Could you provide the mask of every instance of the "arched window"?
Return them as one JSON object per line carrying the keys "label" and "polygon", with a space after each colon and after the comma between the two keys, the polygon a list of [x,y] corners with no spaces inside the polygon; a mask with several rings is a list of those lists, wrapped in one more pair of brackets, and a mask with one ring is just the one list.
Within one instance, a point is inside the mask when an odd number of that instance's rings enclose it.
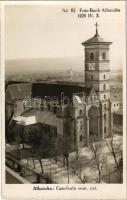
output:
{"label": "arched window", "polygon": [[104,127],[104,133],[106,133],[106,127]]}
{"label": "arched window", "polygon": [[104,80],[106,78],[105,74],[104,76]]}
{"label": "arched window", "polygon": [[106,99],[106,95],[104,93],[104,99]]}
{"label": "arched window", "polygon": [[80,121],[80,130],[82,130],[82,121]]}
{"label": "arched window", "polygon": [[90,60],[94,60],[94,53],[90,53]]}
{"label": "arched window", "polygon": [[91,75],[91,80],[93,80],[93,75]]}
{"label": "arched window", "polygon": [[104,118],[106,121],[106,114],[104,112]]}
{"label": "arched window", "polygon": [[82,135],[80,135],[80,143],[82,140]]}
{"label": "arched window", "polygon": [[106,58],[106,53],[104,51],[102,54],[102,59],[105,60]]}
{"label": "arched window", "polygon": [[104,83],[103,88],[104,91],[106,89],[106,85]]}
{"label": "arched window", "polygon": [[106,109],[106,104],[104,104],[104,109]]}
{"label": "arched window", "polygon": [[82,115],[82,110],[80,108],[79,113],[79,115]]}

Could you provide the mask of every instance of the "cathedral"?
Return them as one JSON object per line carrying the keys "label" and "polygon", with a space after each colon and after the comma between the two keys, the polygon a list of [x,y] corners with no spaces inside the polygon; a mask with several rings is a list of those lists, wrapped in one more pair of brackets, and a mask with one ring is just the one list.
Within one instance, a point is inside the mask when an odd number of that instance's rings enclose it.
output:
{"label": "cathedral", "polygon": [[[111,135],[111,121],[112,123],[111,114],[110,89],[109,47],[112,42],[106,41],[99,35],[98,29],[98,25],[99,24],[95,23],[96,29],[95,35],[91,38],[82,43],[84,50],[85,57],[84,66],[84,85],[78,85],[71,83],[50,83],[46,82],[36,83],[24,83],[8,85],[6,92],[6,120],[8,127],[11,125],[12,121],[15,122],[16,128],[19,129],[23,126],[24,135],[28,140],[30,131],[36,127],[37,132],[37,128],[43,139],[45,135],[49,142],[56,140],[55,144],[59,144],[59,137],[63,138],[64,144],[70,145],[72,150],[78,147],[78,148],[89,145],[90,142],[103,140]],[[7,136],[10,134],[8,132]]]}

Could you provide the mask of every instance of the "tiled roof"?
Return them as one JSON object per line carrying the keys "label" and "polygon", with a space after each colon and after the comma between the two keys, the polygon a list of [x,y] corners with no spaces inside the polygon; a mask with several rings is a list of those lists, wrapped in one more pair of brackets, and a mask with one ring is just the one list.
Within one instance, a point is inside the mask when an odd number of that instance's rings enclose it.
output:
{"label": "tiled roof", "polygon": [[16,123],[23,126],[24,126],[40,123],[45,124],[51,126],[57,127],[58,132],[60,132],[61,127],[63,120],[59,118],[56,117],[56,115],[49,111],[43,111],[35,109],[32,109],[28,111],[22,114],[22,115],[12,119],[18,122]]}
{"label": "tiled roof", "polygon": [[8,85],[5,95],[6,97],[6,102],[9,102],[7,103],[11,102],[11,103],[15,101],[16,100],[25,99],[23,98],[29,97],[31,96],[32,86],[32,84],[30,83],[19,83],[21,84],[16,84]]}
{"label": "tiled roof", "polygon": [[89,88],[77,85],[71,84],[70,85],[65,83],[44,83],[19,83],[21,84],[16,84],[8,85],[6,92],[6,102],[8,103],[12,103],[16,100],[21,100],[27,97],[38,97],[43,98],[47,96],[48,97],[56,97],[59,99],[61,99],[61,95],[63,92],[63,96],[65,96],[71,99],[73,98],[73,94],[76,93],[80,93],[84,92],[84,95],[87,96],[88,96],[91,90],[91,88]]}
{"label": "tiled roof", "polygon": [[55,97],[53,96],[60,98],[61,96],[62,91],[63,93],[63,95],[68,97],[68,98],[72,99],[74,93],[79,93],[84,92],[86,96],[87,95],[90,93],[91,89],[92,88],[88,88],[81,86],[73,85],[59,84],[43,83],[34,83],[32,89],[32,97],[39,97],[44,98],[46,96]]}
{"label": "tiled roof", "polygon": [[111,44],[112,42],[107,41],[103,39],[103,38],[98,35],[95,34],[94,37],[91,38],[82,43],[83,46],[91,45],[96,44]]}

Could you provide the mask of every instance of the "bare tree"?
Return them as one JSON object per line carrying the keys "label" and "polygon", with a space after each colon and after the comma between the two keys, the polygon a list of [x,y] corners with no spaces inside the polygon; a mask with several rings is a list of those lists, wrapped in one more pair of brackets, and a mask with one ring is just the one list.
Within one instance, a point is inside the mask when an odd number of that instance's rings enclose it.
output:
{"label": "bare tree", "polygon": [[[35,127],[32,129],[31,129],[29,133],[30,137],[30,142],[32,146],[32,156],[37,158],[40,164],[42,174],[43,172],[44,174],[43,166],[42,157],[43,159],[44,149],[45,147],[44,146],[45,144],[43,140],[42,141],[42,136],[40,135],[42,135],[39,129]],[[32,159],[34,167],[35,169],[35,162],[33,157]]]}
{"label": "bare tree", "polygon": [[76,174],[79,179],[80,179],[81,183],[86,183],[87,179],[87,175],[86,177],[83,173],[82,175],[82,168],[80,164],[79,169],[80,170],[76,171],[75,175]]}
{"label": "bare tree", "polygon": [[77,171],[78,167],[79,155],[80,152],[77,146],[75,154],[75,171]]}
{"label": "bare tree", "polygon": [[119,161],[123,159],[122,146],[122,144],[121,143],[117,143],[114,138],[114,136],[112,136],[111,139],[107,144],[109,148],[110,152],[114,159],[115,165],[116,163],[116,167],[119,171],[120,168],[119,163]]}
{"label": "bare tree", "polygon": [[122,177],[123,165],[123,154],[122,147],[122,143],[120,142],[115,141],[114,135],[113,137],[112,135],[111,139],[107,144],[111,154],[113,157],[116,167],[116,170],[117,168],[119,174],[119,178],[118,178],[120,182],[122,181]]}
{"label": "bare tree", "polygon": [[89,148],[92,154],[92,158],[95,162],[97,171],[98,173],[98,183],[100,183],[102,179],[102,172],[105,162],[105,157],[103,153],[102,155],[102,143],[98,142],[94,143],[91,143],[89,146]]}
{"label": "bare tree", "polygon": [[71,129],[71,119],[68,117],[64,122],[64,135],[62,140],[62,144],[63,158],[63,166],[67,165],[65,166],[69,167],[69,154],[71,151],[72,140]]}

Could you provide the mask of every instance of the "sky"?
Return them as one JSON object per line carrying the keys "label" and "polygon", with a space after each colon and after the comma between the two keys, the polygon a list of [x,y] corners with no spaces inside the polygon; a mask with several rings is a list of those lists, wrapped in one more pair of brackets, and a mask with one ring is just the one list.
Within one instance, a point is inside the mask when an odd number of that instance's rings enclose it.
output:
{"label": "sky", "polygon": [[[80,56],[84,58],[84,52],[83,47],[81,43],[90,38],[94,36],[95,32],[95,24],[97,20],[99,26],[98,28],[100,36],[107,40],[113,42],[110,48],[110,53],[111,65],[112,69],[118,68],[122,67],[122,58],[124,51],[124,7],[122,6],[122,2],[112,2],[107,4],[104,2],[100,3],[95,1],[94,4],[90,2],[84,3],[84,5],[61,5],[57,6],[35,5],[9,5],[5,7],[5,59],[18,59],[41,58],[53,58],[76,57]],[[80,8],[87,9],[91,8],[95,9],[110,8],[120,8],[121,12],[100,12],[100,17],[96,18],[94,13],[94,18],[78,18],[79,10]],[[72,8],[76,8],[76,13],[71,13],[70,10]],[[63,9],[68,9],[70,12],[63,12]]]}

